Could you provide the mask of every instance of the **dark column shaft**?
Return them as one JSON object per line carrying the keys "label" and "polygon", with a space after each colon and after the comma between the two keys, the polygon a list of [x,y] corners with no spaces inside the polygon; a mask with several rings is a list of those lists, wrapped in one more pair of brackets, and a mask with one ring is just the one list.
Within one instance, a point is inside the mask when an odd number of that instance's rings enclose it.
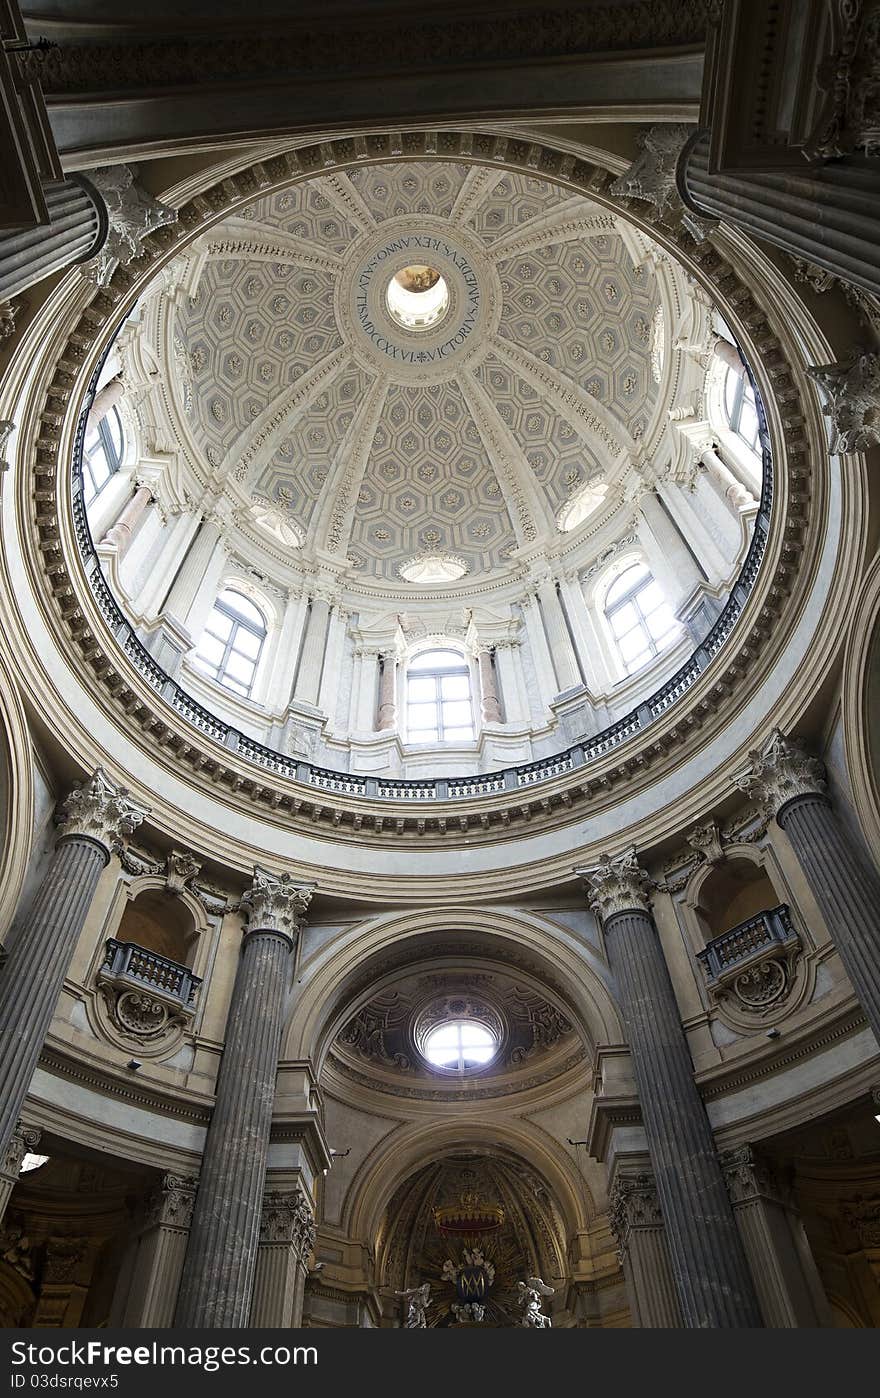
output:
{"label": "dark column shaft", "polygon": [[255,1274],[267,1158],[291,946],[290,939],[278,931],[254,930],[245,936],[234,986],[212,1120],[209,1127],[175,1319],[176,1328],[240,1328],[248,1325]]}
{"label": "dark column shaft", "polygon": [[95,839],[72,835],[61,839],[48,872],[17,935],[0,978],[0,1156],[5,1151],[14,1130],[63,985],[63,981],[85,921],[101,873],[109,858],[106,848]]}
{"label": "dark column shaft", "polygon": [[880,288],[880,172],[875,162],[844,160],[777,171],[740,174],[710,173],[708,166],[709,132],[698,132],[683,148],[677,170],[677,186],[686,205],[700,216],[720,219],[753,234],[844,279],[877,292]]}
{"label": "dark column shaft", "polygon": [[612,914],[605,923],[605,942],[627,1026],[642,1113],[683,1319],[687,1327],[724,1328],[762,1326],[760,1312],[720,1166],[711,1128],[693,1076],[693,1066],[655,926],[648,912],[632,910]]}
{"label": "dark column shaft", "polygon": [[798,796],[780,809],[776,819],[788,836],[810,885],[849,978],[876,1037],[880,1040],[880,875],[859,858],[827,798],[818,794]]}
{"label": "dark column shaft", "polygon": [[103,199],[87,180],[77,175],[45,187],[44,192],[51,223],[23,230],[0,234],[0,301],[16,296],[48,275],[76,262],[85,261],[98,254],[106,239],[108,228],[108,215]]}

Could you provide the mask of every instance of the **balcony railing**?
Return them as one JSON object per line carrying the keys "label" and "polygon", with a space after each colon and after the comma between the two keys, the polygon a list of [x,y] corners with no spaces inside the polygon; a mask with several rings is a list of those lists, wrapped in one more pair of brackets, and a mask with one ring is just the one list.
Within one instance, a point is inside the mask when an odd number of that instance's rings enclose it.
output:
{"label": "balcony railing", "polygon": [[121,942],[111,938],[107,940],[105,959],[99,973],[100,979],[120,988],[124,986],[148,990],[151,995],[167,1002],[187,1014],[194,1013],[197,993],[202,981],[186,966],[129,942]]}
{"label": "balcony railing", "polygon": [[727,980],[731,974],[739,975],[743,969],[775,952],[787,955],[800,946],[800,939],[792,923],[788,905],[780,905],[773,909],[761,912],[710,941],[698,955],[710,984]]}
{"label": "balcony railing", "polygon": [[399,779],[384,780],[322,769],[256,742],[207,710],[163,670],[136,635],[105,580],[90,532],[82,489],[82,454],[87,416],[104,360],[96,366],[79,422],[73,456],[72,508],[75,533],[86,575],[98,607],[132,665],[183,719],[204,735],[217,741],[250,763],[330,793],[418,805],[427,801],[475,798],[506,790],[529,788],[582,767],[605,755],[651,725],[689,691],[728,639],[742,613],[766,550],[773,493],[773,464],[760,396],[756,394],[761,430],[763,473],[761,502],[748,552],[739,576],[719,617],[691,656],[652,696],[597,734],[561,752],[545,758],[480,776],[476,781],[443,778],[432,781]]}

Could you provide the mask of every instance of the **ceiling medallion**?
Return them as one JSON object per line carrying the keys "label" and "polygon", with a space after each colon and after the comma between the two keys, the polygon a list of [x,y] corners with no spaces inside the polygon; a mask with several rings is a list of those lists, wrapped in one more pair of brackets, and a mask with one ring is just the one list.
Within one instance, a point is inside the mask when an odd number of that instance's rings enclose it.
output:
{"label": "ceiling medallion", "polygon": [[497,327],[501,297],[497,274],[479,241],[470,233],[433,215],[411,215],[384,222],[380,229],[371,228],[351,246],[345,269],[335,286],[337,324],[361,365],[398,383],[443,382],[455,376],[466,363],[470,363]]}
{"label": "ceiling medallion", "polygon": [[441,585],[457,581],[468,572],[468,565],[465,560],[455,554],[445,553],[426,553],[414,556],[398,566],[398,573],[405,581],[422,585]]}

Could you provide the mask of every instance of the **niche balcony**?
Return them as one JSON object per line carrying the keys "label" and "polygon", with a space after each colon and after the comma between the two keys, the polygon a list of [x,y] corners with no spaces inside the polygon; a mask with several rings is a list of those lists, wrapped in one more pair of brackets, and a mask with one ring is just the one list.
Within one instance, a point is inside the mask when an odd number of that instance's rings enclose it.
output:
{"label": "niche balcony", "polygon": [[139,992],[163,1004],[176,1015],[188,1017],[194,1015],[201,978],[194,976],[188,967],[130,942],[121,942],[111,938],[107,940],[105,958],[98,975],[99,983],[121,995],[127,992]]}
{"label": "niche balcony", "polygon": [[712,998],[717,1001],[729,999],[740,1009],[752,1013],[764,1014],[788,996],[794,982],[795,966],[801,950],[801,939],[792,922],[788,905],[780,906],[761,912],[714,938],[698,953]]}

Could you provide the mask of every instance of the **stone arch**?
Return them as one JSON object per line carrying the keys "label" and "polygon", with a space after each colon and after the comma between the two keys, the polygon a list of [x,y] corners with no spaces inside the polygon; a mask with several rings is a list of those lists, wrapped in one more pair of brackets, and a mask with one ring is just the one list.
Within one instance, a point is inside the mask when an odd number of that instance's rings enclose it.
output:
{"label": "stone arch", "polygon": [[587,1226],[597,1211],[591,1196],[577,1179],[572,1164],[550,1138],[537,1128],[519,1121],[493,1119],[488,1121],[413,1122],[390,1134],[367,1158],[354,1177],[347,1192],[342,1218],[350,1238],[375,1239],[386,1206],[399,1185],[430,1161],[472,1150],[489,1150],[527,1166],[542,1178],[558,1208],[567,1237]]}
{"label": "stone arch", "polygon": [[590,1053],[598,1043],[620,1042],[624,1036],[619,1013],[607,983],[607,971],[596,950],[583,943],[575,948],[557,925],[537,915],[466,907],[455,907],[384,914],[343,934],[324,955],[319,954],[304,966],[281,1058],[313,1060],[319,1073],[333,1038],[386,971],[428,953],[427,935],[440,936],[454,954],[462,946],[450,938],[468,938],[468,955],[504,954],[506,948],[569,1009]]}

